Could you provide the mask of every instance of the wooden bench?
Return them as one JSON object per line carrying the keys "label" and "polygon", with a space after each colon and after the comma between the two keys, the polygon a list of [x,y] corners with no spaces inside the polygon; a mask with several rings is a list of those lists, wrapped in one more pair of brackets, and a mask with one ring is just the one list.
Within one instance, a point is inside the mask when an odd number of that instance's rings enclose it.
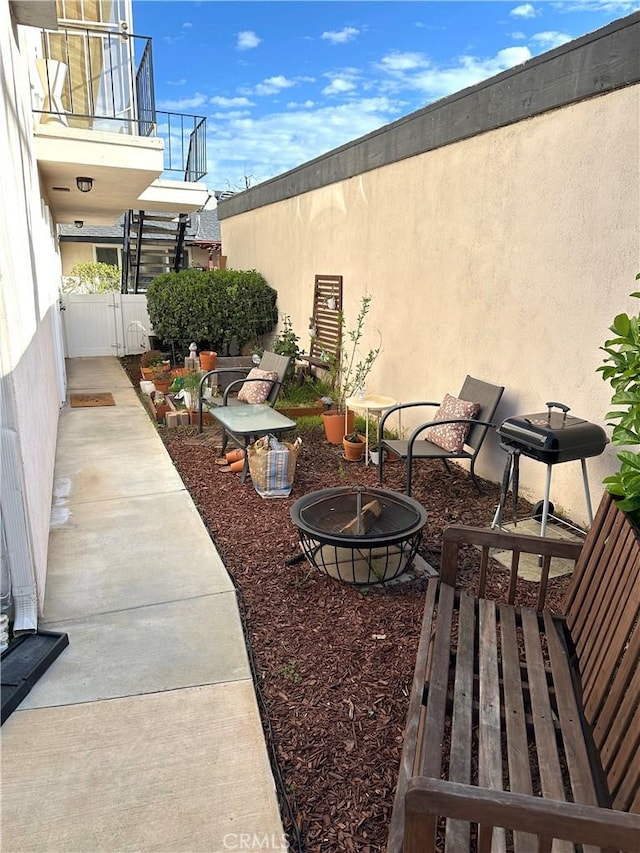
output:
{"label": "wooden bench", "polygon": [[[441,578],[429,582],[388,843],[387,853],[434,851],[573,851],[611,850],[640,851],[640,560],[640,540],[628,520],[606,494],[584,545],[487,529],[451,527],[444,532]],[[517,567],[521,552],[543,555],[543,583],[537,609],[515,606]],[[577,559],[561,616],[542,608],[551,555]],[[498,604],[485,598],[490,546],[513,551],[506,604]],[[464,542],[481,547],[478,597],[455,589],[459,548]]]}

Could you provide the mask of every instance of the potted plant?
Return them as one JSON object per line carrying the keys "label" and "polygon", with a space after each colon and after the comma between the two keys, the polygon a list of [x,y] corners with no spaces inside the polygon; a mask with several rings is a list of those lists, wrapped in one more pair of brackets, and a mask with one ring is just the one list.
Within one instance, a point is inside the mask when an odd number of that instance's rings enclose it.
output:
{"label": "potted plant", "polygon": [[198,408],[198,397],[200,382],[202,377],[199,371],[188,371],[183,378],[182,389],[182,398],[186,408],[191,411],[196,411]]}
{"label": "potted plant", "polygon": [[344,315],[341,311],[339,318],[341,329],[340,337],[341,341],[339,358],[328,362],[329,374],[336,400],[336,408],[323,413],[323,418],[327,440],[331,443],[339,444],[345,435],[354,433],[354,412],[346,412],[346,400],[357,393],[364,392],[365,382],[380,352],[381,346],[369,349],[364,357],[360,357],[359,349],[364,332],[365,321],[371,305],[371,295],[362,296],[359,311],[353,328],[346,331]]}
{"label": "potted plant", "polygon": [[[603,349],[607,354],[604,364],[598,368],[604,380],[609,382],[614,390],[610,404],[620,407],[606,413],[605,419],[613,425],[612,444],[640,447],[640,316],[630,316],[623,313],[616,316],[610,329],[616,336],[606,341]],[[617,456],[621,466],[617,473],[607,477],[603,481],[607,490],[616,500],[618,508],[625,513],[638,531],[640,527],[640,452],[632,450],[622,450]],[[640,299],[640,291],[635,291],[630,295]],[[640,279],[639,273],[635,280]]]}
{"label": "potted plant", "polygon": [[379,464],[380,451],[380,447],[377,443],[369,446],[369,457],[372,464],[378,466]]}
{"label": "potted plant", "polygon": [[364,453],[366,440],[365,436],[361,435],[356,431],[354,431],[344,436],[342,441],[344,452],[344,456],[347,461],[360,461],[362,458]]}
{"label": "potted plant", "polygon": [[161,351],[152,349],[142,353],[140,360],[140,365],[142,378],[146,380],[153,380],[153,368],[158,366],[164,364],[164,357]]}
{"label": "potted plant", "polygon": [[153,383],[154,383],[156,391],[166,394],[173,380],[167,365],[161,362],[160,364],[156,364],[150,369]]}

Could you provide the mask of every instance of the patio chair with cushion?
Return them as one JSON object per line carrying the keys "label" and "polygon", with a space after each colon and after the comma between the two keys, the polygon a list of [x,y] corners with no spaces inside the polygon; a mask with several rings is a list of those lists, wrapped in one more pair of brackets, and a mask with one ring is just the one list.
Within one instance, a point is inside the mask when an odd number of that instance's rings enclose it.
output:
{"label": "patio chair with cushion", "polygon": [[[256,367],[248,368],[235,367],[214,369],[203,374],[199,388],[199,431],[202,432],[203,424],[203,412],[222,406],[266,404],[273,407],[279,394],[291,357],[265,351]],[[246,374],[228,383],[221,396],[212,395],[205,397],[205,389],[216,383],[217,376],[225,376],[242,374]]]}
{"label": "patio chair with cushion", "polygon": [[[417,459],[441,459],[447,468],[447,459],[465,459],[470,461],[470,476],[476,488],[480,490],[474,471],[475,460],[489,429],[495,425],[491,422],[503,392],[504,388],[474,378],[468,375],[457,398],[447,394],[442,402],[421,401],[399,404],[386,411],[380,422],[380,451],[378,465],[378,480],[383,483],[385,450],[400,457],[406,464],[406,494],[411,495],[413,462]],[[417,425],[408,441],[384,438],[385,423],[390,416],[397,412],[423,406],[437,407],[433,420]]]}

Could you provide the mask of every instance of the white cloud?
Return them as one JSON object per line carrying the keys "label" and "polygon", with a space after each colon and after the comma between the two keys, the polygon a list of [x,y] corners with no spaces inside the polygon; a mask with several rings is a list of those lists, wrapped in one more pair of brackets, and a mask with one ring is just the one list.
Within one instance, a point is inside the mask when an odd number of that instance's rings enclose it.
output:
{"label": "white cloud", "polygon": [[298,109],[302,108],[307,109],[311,109],[315,104],[314,100],[308,99],[303,102],[299,102],[291,101],[286,104],[287,109]]}
{"label": "white cloud", "polygon": [[322,90],[322,95],[328,95],[343,94],[355,90],[356,86],[351,80],[337,76],[331,81],[331,83]]}
{"label": "white cloud", "polygon": [[511,38],[515,40],[522,40],[526,39],[526,34],[520,31],[515,31],[510,34]]}
{"label": "white cloud", "polygon": [[344,104],[316,109],[312,106],[285,112],[276,112],[257,118],[242,118],[216,125],[211,121],[208,127],[209,181],[212,186],[236,185],[248,170],[259,182],[282,173],[342,144],[366,134],[404,113],[406,103],[383,96],[378,96]]}
{"label": "white cloud", "polygon": [[560,12],[589,12],[602,13],[618,17],[622,17],[632,13],[638,10],[639,6],[638,2],[629,2],[629,0],[581,0],[571,0],[571,2],[557,2],[553,3],[554,10]]}
{"label": "white cloud", "polygon": [[172,86],[181,86],[186,85],[187,81],[186,78],[182,78],[173,81],[169,80],[167,81],[167,85]]}
{"label": "white cloud", "polygon": [[383,58],[378,67],[389,75],[387,82],[381,83],[382,91],[397,91],[402,88],[417,89],[423,93],[427,102],[452,94],[522,63],[530,59],[532,55],[527,46],[503,48],[493,57],[480,59],[472,56],[462,56],[457,58],[456,64],[448,67],[435,65],[425,54],[391,54]]}
{"label": "white cloud", "polygon": [[323,32],[321,38],[328,41],[332,44],[344,44],[353,41],[358,36],[360,32],[358,29],[351,27],[345,27],[339,31],[327,31]]}
{"label": "white cloud", "polygon": [[180,112],[182,111],[199,107],[207,103],[207,97],[197,92],[195,95],[176,100],[166,100],[158,102],[157,107],[161,110]]}
{"label": "white cloud", "polygon": [[254,105],[247,97],[234,97],[214,96],[209,99],[209,103],[220,108],[243,107],[253,106]]}
{"label": "white cloud", "polygon": [[531,41],[537,43],[546,50],[563,45],[571,41],[573,37],[564,33],[553,31],[547,31],[545,32],[537,33],[531,37]]}
{"label": "white cloud", "polygon": [[251,115],[250,111],[246,110],[231,110],[224,112],[216,112],[211,114],[209,118],[213,120],[226,121],[243,117],[249,116]]}
{"label": "white cloud", "polygon": [[185,22],[182,24],[182,28],[187,29],[192,28],[193,24],[189,22]]}
{"label": "white cloud", "polygon": [[423,54],[412,52],[394,52],[382,58],[380,65],[383,69],[392,72],[397,71],[402,72],[411,70],[422,67],[429,63]]}
{"label": "white cloud", "polygon": [[262,96],[277,94],[284,89],[292,87],[296,85],[295,81],[289,79],[282,75],[278,75],[270,78],[267,78],[253,88],[253,93]]}
{"label": "white cloud", "polygon": [[534,18],[538,14],[535,9],[533,5],[527,3],[513,8],[510,12],[510,15],[514,17],[529,18]]}
{"label": "white cloud", "polygon": [[236,50],[246,50],[255,48],[263,41],[252,31],[242,31],[237,34],[237,39]]}

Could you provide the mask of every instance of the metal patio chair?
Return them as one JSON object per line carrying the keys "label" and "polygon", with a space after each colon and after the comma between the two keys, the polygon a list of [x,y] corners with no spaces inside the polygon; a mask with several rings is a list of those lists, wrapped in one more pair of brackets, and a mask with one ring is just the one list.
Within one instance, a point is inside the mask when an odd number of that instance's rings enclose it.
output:
{"label": "metal patio chair", "polygon": [[[384,439],[384,430],[387,419],[396,412],[423,406],[439,407],[441,402],[422,401],[399,404],[386,411],[379,424],[380,448],[378,467],[378,480],[382,485],[384,474],[384,449],[405,461],[406,473],[406,494],[411,495],[413,460],[442,460],[446,468],[448,459],[465,459],[470,461],[470,475],[476,489],[480,489],[474,470],[475,461],[489,429],[495,425],[491,422],[505,388],[479,380],[467,375],[457,399],[479,404],[479,410],[474,418],[455,418],[426,422],[416,427],[408,440]],[[449,424],[465,424],[469,424],[469,430],[461,450],[453,452],[419,436],[431,427]]]}
{"label": "metal patio chair", "polygon": [[[203,426],[203,412],[220,406],[247,405],[236,397],[236,394],[246,382],[264,382],[264,379],[246,379],[247,375],[252,368],[232,367],[229,368],[216,368],[203,374],[199,387],[198,416],[199,431],[202,432]],[[273,381],[271,389],[265,401],[265,405],[274,406],[284,381],[285,376],[291,357],[265,351],[256,367],[262,370],[277,374],[277,379]],[[240,374],[239,378],[235,379],[227,384],[221,396],[204,397],[204,390],[217,375],[224,375],[228,378],[229,374]]]}

